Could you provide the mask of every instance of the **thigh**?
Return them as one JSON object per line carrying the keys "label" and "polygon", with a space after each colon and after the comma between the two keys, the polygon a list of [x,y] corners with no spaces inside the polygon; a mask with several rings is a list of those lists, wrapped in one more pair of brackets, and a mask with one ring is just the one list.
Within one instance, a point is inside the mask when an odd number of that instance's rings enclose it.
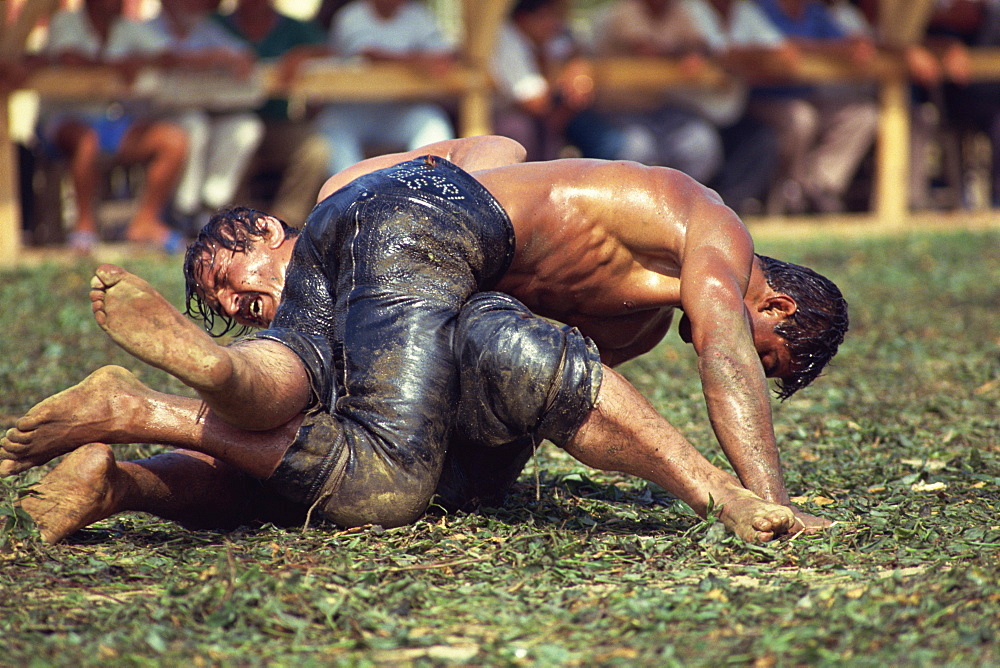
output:
{"label": "thigh", "polygon": [[575,328],[556,324],[532,314],[525,306],[509,295],[493,292],[481,292],[472,297],[462,310],[455,333],[455,348],[461,383],[461,399],[457,410],[456,433],[458,437],[485,447],[496,447],[529,437],[538,440],[547,439],[560,446],[569,440],[593,408],[600,388],[602,373],[599,351],[594,343]]}
{"label": "thigh", "polygon": [[534,316],[514,298],[499,293],[485,292],[474,295],[462,309],[455,335],[455,350],[461,378],[461,398],[455,418],[455,425],[437,490],[438,502],[447,508],[469,508],[481,504],[500,504],[536,448],[546,439],[560,445],[567,443],[593,409],[603,376],[597,347],[576,330]]}

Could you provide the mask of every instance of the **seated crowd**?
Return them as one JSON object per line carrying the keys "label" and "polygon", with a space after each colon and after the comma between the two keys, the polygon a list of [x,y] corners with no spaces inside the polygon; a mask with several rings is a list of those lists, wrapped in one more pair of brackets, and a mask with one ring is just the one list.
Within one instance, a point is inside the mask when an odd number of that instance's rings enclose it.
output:
{"label": "seated crowd", "polygon": [[[804,54],[819,53],[865,69],[889,43],[881,36],[878,0],[608,0],[576,8],[571,0],[517,0],[500,30],[489,68],[495,85],[493,128],[526,146],[529,161],[566,155],[629,160],[679,169],[711,187],[738,213],[780,215],[868,210],[871,188],[865,164],[872,152],[878,121],[877,89],[870,83],[803,84],[793,79]],[[215,209],[238,202],[263,206],[295,227],[303,223],[325,178],[371,154],[405,150],[454,137],[456,109],[447,101],[341,102],[303,105],[237,94],[206,105],[164,96],[116,103],[42,100],[37,133],[24,157],[63,164],[75,199],[66,242],[83,253],[111,234],[99,221],[100,180],[104,164],[143,165],[134,211],[121,236],[176,253]],[[35,67],[51,64],[114,66],[131,80],[146,68],[227,82],[250,91],[257,62],[276,63],[279,81],[289,82],[314,58],[407,61],[438,77],[459,63],[459,45],[448,39],[429,6],[420,0],[324,0],[311,19],[292,18],[279,12],[270,0],[239,0],[220,9],[221,0],[161,0],[159,13],[144,20],[130,14],[125,0],[83,0],[76,9],[59,11],[45,23],[43,45],[18,63],[0,68],[5,87],[18,87]],[[992,145],[991,203],[1000,204],[1000,83],[970,83],[969,47],[1000,45],[999,3],[977,0],[937,1],[925,40],[902,50],[913,81],[910,204],[916,210],[942,205],[931,195],[936,176],[930,168],[935,128],[944,124],[983,133]],[[672,58],[690,83],[655,91],[603,90],[593,68],[595,57]],[[728,75],[722,84],[703,85],[701,75],[720,66]]]}

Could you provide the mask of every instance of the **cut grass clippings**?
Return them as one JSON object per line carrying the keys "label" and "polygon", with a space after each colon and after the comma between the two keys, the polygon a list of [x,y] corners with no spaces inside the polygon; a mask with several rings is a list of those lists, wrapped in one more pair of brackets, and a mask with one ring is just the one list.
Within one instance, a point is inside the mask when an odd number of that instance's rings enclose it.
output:
{"label": "cut grass clippings", "polygon": [[[812,386],[774,409],[789,489],[803,509],[838,521],[829,532],[761,545],[744,544],[644,480],[586,469],[546,443],[504,506],[470,514],[430,512],[411,527],[363,529],[248,527],[232,532],[193,532],[143,514],[126,514],[97,524],[58,546],[43,546],[25,521],[10,521],[0,538],[0,629],[5,643],[0,665],[521,665],[990,666],[1000,664],[1000,420],[1000,232],[924,234],[889,239],[759,243],[757,251],[814,267],[839,283],[851,305],[852,329],[833,366]],[[0,427],[6,428],[36,402],[78,381],[103,364],[120,363],[156,389],[187,395],[186,387],[122,354],[92,322],[87,294],[92,263],[9,272],[0,283],[5,335],[0,358]],[[621,369],[656,407],[718,465],[726,466],[707,425],[693,354],[672,332],[658,349]],[[179,306],[183,292],[178,260],[146,257],[126,266],[151,281]],[[0,511],[13,515],[15,497],[44,470],[0,481]],[[142,445],[116,449],[120,458],[144,457],[161,449]]]}

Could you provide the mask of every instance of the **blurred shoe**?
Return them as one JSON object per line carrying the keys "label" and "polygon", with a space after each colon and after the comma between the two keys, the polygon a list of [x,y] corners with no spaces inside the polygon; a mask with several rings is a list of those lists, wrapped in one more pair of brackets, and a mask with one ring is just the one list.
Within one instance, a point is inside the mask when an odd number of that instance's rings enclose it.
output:
{"label": "blurred shoe", "polygon": [[170,255],[175,255],[185,251],[187,244],[187,236],[176,230],[171,230],[166,239],[161,243],[160,248],[166,253]]}
{"label": "blurred shoe", "polygon": [[67,235],[67,246],[76,253],[84,254],[88,254],[92,252],[98,243],[99,239],[95,232],[87,230],[74,230]]}

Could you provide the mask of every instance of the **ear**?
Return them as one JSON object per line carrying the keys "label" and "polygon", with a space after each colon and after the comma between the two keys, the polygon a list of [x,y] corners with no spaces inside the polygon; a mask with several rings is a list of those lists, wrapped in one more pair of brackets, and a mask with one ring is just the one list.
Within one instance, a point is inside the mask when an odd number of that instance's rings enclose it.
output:
{"label": "ear", "polygon": [[762,300],[758,305],[758,312],[767,312],[776,316],[780,316],[784,319],[792,316],[797,311],[797,304],[793,298],[784,294],[776,293],[770,295]]}
{"label": "ear", "polygon": [[265,216],[260,221],[264,224],[265,230],[263,236],[263,241],[266,246],[271,249],[275,249],[279,247],[284,243],[286,236],[284,228],[279,220],[271,216]]}

